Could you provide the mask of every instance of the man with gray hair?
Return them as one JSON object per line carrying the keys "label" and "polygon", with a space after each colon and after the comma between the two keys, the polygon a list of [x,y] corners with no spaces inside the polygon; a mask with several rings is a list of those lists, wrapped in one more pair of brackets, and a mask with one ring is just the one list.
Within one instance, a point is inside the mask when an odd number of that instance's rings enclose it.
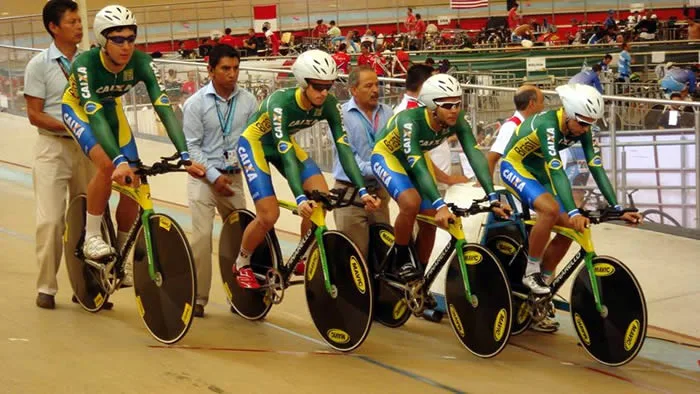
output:
{"label": "man with gray hair", "polygon": [[[373,212],[368,212],[362,208],[351,206],[333,211],[336,225],[338,229],[349,237],[356,243],[362,253],[367,257],[369,240],[369,225],[375,223],[389,223],[389,212],[388,205],[390,198],[384,188],[378,187],[378,183],[371,170],[370,157],[379,131],[381,131],[393,114],[391,107],[379,102],[379,85],[377,75],[373,69],[368,66],[360,66],[354,68],[349,75],[348,82],[352,98],[342,106],[343,121],[350,145],[354,153],[355,159],[362,173],[369,192],[381,198],[381,207]],[[333,175],[336,180],[334,188],[348,188],[348,195],[354,192],[355,187],[345,173],[336,153]]]}

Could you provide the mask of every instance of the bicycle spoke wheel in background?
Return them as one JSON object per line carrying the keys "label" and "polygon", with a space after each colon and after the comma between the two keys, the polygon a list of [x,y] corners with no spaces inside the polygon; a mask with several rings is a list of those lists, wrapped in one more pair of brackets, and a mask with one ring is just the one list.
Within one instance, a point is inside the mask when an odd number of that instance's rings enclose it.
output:
{"label": "bicycle spoke wheel in background", "polygon": [[643,220],[644,221],[656,224],[668,225],[669,226],[681,227],[681,224],[669,214],[659,210],[651,209],[642,212]]}
{"label": "bicycle spoke wheel in background", "polygon": [[134,249],[133,264],[134,288],[138,311],[148,330],[158,341],[168,344],[176,343],[185,336],[191,325],[193,317],[192,312],[196,294],[196,277],[192,254],[185,233],[173,219],[163,214],[153,214],[149,219],[155,269],[163,280],[151,279],[148,268],[148,255],[146,251],[145,232],[142,227],[139,231]]}

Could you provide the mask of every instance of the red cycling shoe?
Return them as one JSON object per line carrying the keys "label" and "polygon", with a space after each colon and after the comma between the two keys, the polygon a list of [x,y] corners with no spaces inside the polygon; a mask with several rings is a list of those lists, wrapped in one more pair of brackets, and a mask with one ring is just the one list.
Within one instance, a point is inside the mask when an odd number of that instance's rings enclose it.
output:
{"label": "red cycling shoe", "polygon": [[250,266],[243,267],[239,271],[234,263],[233,269],[233,273],[239,286],[240,287],[246,289],[259,289],[260,285],[257,280],[253,271]]}

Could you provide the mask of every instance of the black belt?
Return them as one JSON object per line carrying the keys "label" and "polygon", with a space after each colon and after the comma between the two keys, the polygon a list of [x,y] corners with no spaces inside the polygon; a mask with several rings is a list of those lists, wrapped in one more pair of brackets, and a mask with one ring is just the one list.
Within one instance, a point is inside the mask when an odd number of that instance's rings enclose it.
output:
{"label": "black belt", "polygon": [[239,168],[233,168],[229,169],[216,169],[223,174],[230,175],[240,174],[241,173],[241,169]]}

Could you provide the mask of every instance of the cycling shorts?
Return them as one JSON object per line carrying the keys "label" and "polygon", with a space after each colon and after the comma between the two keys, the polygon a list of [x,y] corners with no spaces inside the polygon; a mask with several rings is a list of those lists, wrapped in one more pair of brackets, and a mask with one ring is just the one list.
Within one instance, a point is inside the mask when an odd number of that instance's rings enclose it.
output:
{"label": "cycling shorts", "polygon": [[[417,182],[413,178],[413,174],[409,175],[406,168],[407,164],[404,166],[398,158],[389,152],[375,151],[371,157],[371,164],[374,175],[378,179],[394,200],[398,201],[399,196],[406,190],[411,189],[417,189],[421,198],[420,212],[433,209],[433,205],[429,198],[416,187]],[[435,183],[435,177],[433,165],[428,154],[424,155],[431,177]]]}
{"label": "cycling shorts", "polygon": [[[116,98],[113,103],[103,103],[102,111],[111,130],[118,144],[120,153],[130,162],[134,162],[138,161],[139,157],[135,139],[132,133],[127,119],[124,112],[120,98]],[[93,148],[99,144],[90,125],[88,115],[80,104],[78,100],[71,100],[62,104],[62,115],[63,121],[70,133],[80,146],[85,155],[89,157],[89,153]],[[130,163],[132,167],[137,163]]]}
{"label": "cycling shorts", "polygon": [[560,213],[566,213],[562,203],[554,192],[550,182],[542,183],[521,163],[513,163],[506,160],[502,160],[500,168],[500,172],[502,180],[507,190],[517,197],[522,203],[534,209],[534,201],[543,194],[548,193],[554,195],[559,205]]}
{"label": "cycling shorts", "polygon": [[[264,144],[260,139],[249,139],[242,135],[239,140],[237,150],[239,161],[246,178],[250,193],[254,202],[263,198],[275,195],[268,163],[272,163],[285,177],[285,172],[281,155],[276,147],[269,144]],[[321,171],[314,161],[308,155],[296,142],[293,136],[290,137],[297,161],[297,164],[300,169],[300,174],[302,183],[312,176],[317,175],[321,175]]]}

